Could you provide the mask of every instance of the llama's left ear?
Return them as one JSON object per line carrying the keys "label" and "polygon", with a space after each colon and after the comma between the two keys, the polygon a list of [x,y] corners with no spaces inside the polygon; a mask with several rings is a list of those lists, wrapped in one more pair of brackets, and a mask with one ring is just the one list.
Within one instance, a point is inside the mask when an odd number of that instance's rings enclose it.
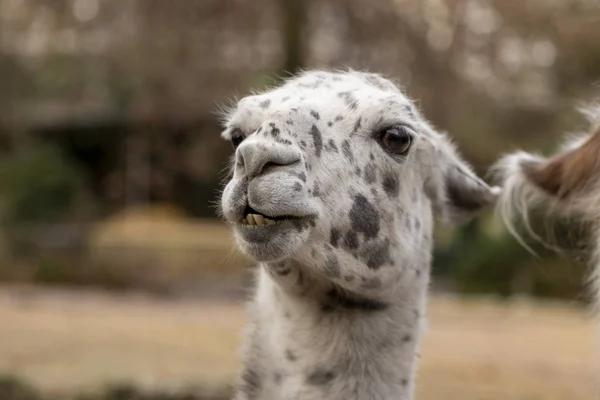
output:
{"label": "llama's left ear", "polygon": [[576,141],[568,150],[553,157],[548,160],[538,159],[522,159],[520,165],[522,172],[529,182],[547,194],[559,200],[574,199],[582,198],[597,190],[600,170],[600,125],[595,132],[584,141]]}
{"label": "llama's left ear", "polygon": [[444,143],[444,146],[436,151],[438,158],[434,160],[435,172],[430,180],[426,184],[426,190],[432,202],[436,216],[440,220],[454,224],[460,224],[469,220],[485,207],[494,203],[500,194],[500,188],[489,186],[473,172],[471,168],[458,154],[450,143]]}

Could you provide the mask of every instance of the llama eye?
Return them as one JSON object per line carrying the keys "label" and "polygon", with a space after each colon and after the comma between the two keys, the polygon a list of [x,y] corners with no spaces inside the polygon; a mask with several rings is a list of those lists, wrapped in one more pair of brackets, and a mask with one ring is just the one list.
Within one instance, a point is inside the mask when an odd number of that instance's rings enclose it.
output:
{"label": "llama eye", "polygon": [[413,136],[408,127],[402,126],[397,126],[395,127],[387,128],[380,133],[379,142],[384,149],[392,154],[403,155],[407,153],[412,143]]}
{"label": "llama eye", "polygon": [[231,133],[231,137],[230,141],[234,149],[238,149],[237,148],[242,142],[245,138],[244,134],[241,130],[236,128],[237,129],[233,129]]}

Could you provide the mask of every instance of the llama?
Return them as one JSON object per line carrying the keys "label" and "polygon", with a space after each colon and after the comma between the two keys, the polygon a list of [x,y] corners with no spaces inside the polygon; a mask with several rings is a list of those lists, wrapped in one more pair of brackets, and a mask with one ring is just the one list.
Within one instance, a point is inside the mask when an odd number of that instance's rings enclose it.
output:
{"label": "llama", "polygon": [[593,269],[591,279],[591,284],[595,299],[596,307],[600,307],[600,204],[598,200],[600,195],[600,108],[596,109],[589,109],[587,113],[591,120],[592,128],[589,133],[570,139],[556,155],[546,158],[524,152],[519,152],[505,156],[491,169],[502,187],[502,193],[498,200],[498,209],[505,220],[511,232],[520,238],[514,226],[515,222],[520,221],[528,225],[528,213],[534,209],[545,209],[558,214],[579,217],[582,221],[595,223],[594,242]]}
{"label": "llama", "polygon": [[235,147],[230,179],[222,193],[221,210],[226,221],[232,225],[239,249],[257,262],[256,287],[247,311],[249,320],[244,339],[243,366],[236,388],[235,400],[323,400],[412,400],[418,347],[425,320],[434,218],[453,223],[466,221],[497,198],[497,188],[489,188],[460,157],[446,136],[435,131],[410,101],[392,82],[372,73],[312,71],[296,77],[267,92],[246,97],[226,114],[223,135]]}

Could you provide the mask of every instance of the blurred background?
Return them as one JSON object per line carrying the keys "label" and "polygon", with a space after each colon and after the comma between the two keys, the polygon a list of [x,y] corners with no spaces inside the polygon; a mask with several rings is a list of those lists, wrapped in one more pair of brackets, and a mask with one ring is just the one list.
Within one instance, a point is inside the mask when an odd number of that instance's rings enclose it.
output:
{"label": "blurred background", "polygon": [[[463,154],[482,175],[501,154],[520,148],[552,153],[566,133],[588,129],[575,107],[600,95],[600,2],[591,0],[0,0],[0,400],[227,399],[238,363],[236,350],[243,321],[243,301],[248,285],[248,262],[236,252],[229,231],[216,217],[214,204],[231,148],[219,138],[220,127],[214,110],[255,89],[265,88],[302,69],[347,67],[379,72],[397,80],[436,126],[451,133]],[[600,392],[592,318],[587,310],[585,250],[586,230],[540,216],[537,225],[552,232],[551,243],[568,250],[556,253],[532,242],[537,258],[523,249],[491,211],[459,230],[438,229],[430,327],[424,343],[418,390],[418,399],[597,399]]]}

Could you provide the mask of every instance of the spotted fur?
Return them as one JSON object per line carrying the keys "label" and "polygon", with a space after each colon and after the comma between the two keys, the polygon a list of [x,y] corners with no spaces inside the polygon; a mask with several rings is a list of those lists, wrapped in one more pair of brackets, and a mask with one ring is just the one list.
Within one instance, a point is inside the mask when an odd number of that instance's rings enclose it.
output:
{"label": "spotted fur", "polygon": [[[255,293],[249,305],[249,320],[244,343],[244,364],[234,400],[407,400],[412,399],[418,346],[425,319],[434,217],[451,222],[464,220],[495,198],[494,191],[474,175],[445,136],[435,131],[394,83],[374,73],[313,71],[302,74],[269,91],[243,98],[227,116],[223,137],[228,140],[234,131],[246,136],[235,152],[231,178],[222,195],[222,212],[233,226],[240,249],[258,262]],[[397,125],[408,126],[414,136],[410,150],[402,155],[390,154],[379,141],[380,132]],[[248,207],[268,216],[289,218],[269,228],[250,228],[240,224]],[[260,130],[278,134],[257,134]]]}

